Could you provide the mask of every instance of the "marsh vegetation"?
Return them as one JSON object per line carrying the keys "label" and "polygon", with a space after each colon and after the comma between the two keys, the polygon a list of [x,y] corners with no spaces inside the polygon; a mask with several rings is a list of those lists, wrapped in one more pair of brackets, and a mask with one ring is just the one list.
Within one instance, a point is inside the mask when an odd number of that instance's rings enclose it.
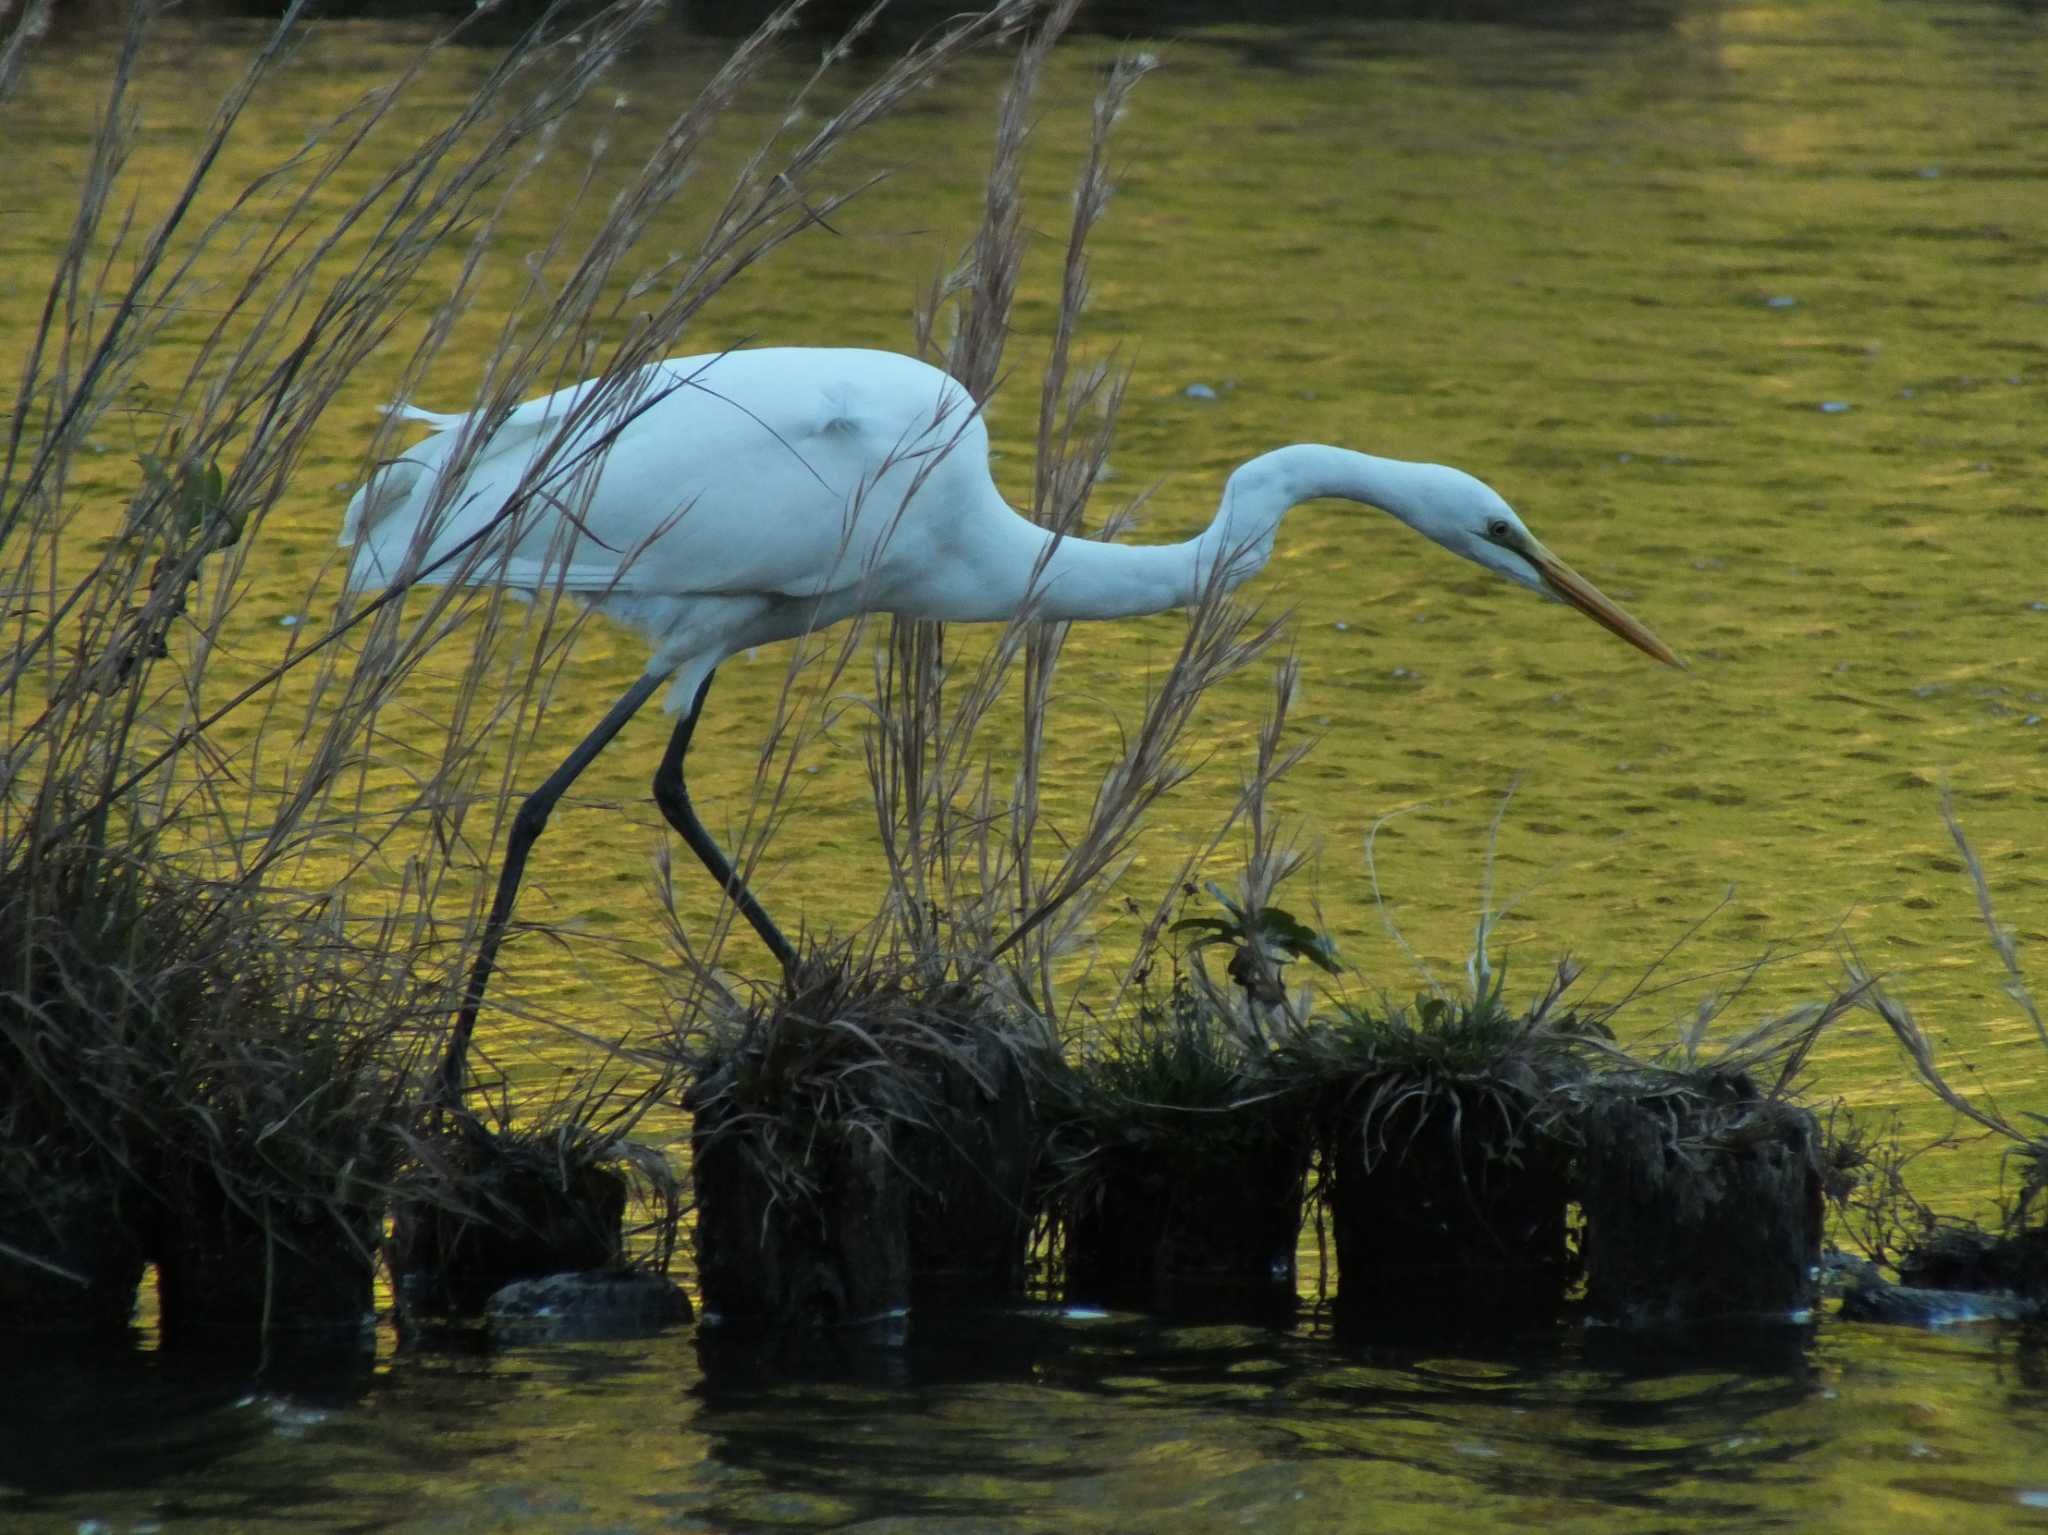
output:
{"label": "marsh vegetation", "polygon": [[[519,605],[481,580],[341,600],[330,623],[288,626],[252,679],[214,670],[261,629],[245,607],[276,509],[356,369],[398,346],[408,394],[460,333],[488,324],[478,420],[575,376],[617,380],[675,350],[722,287],[840,216],[866,175],[839,176],[838,151],[984,44],[1016,50],[995,118],[979,226],[919,307],[908,339],[986,402],[1017,381],[1025,165],[1050,52],[1077,7],[995,6],[842,83],[857,36],[834,48],[708,207],[691,250],[652,249],[657,211],[697,183],[704,143],[771,66],[787,17],[740,43],[626,168],[589,166],[526,282],[479,314],[496,221],[656,8],[545,13],[428,132],[404,111],[412,64],[239,189],[213,187],[214,166],[299,35],[296,9],[253,52],[177,181],[143,188],[127,95],[154,16],[135,14],[10,412],[0,490],[9,638],[0,823],[5,1295],[86,1326],[124,1326],[145,1264],[157,1268],[166,1342],[297,1324],[357,1336],[384,1249],[409,1307],[474,1313],[502,1281],[636,1260],[665,1270],[680,1226],[677,1172],[635,1135],[649,1115],[691,1118],[698,1282],[722,1316],[854,1322],[957,1287],[1012,1296],[1041,1281],[1151,1302],[1223,1281],[1292,1303],[1303,1214],[1329,1223],[1345,1305],[1372,1312],[1420,1290],[1464,1310],[1509,1298],[1552,1316],[1582,1277],[1593,1310],[1634,1321],[1793,1311],[1809,1302],[1830,1152],[1799,1094],[1814,1041],[1855,1002],[1881,1016],[1942,1100],[2012,1145],[2020,1182],[1988,1274],[2038,1293],[2044,1146],[2028,1118],[1952,1088],[1912,1014],[1869,974],[1702,1063],[1620,1053],[1609,1007],[1574,1005],[1568,964],[1526,1002],[1511,1002],[1481,921],[1468,988],[1397,1001],[1291,988],[1289,965],[1342,972],[1333,940],[1277,898],[1303,861],[1266,803],[1306,750],[1287,729],[1300,672],[1282,659],[1235,797],[1168,870],[1136,855],[1147,816],[1195,770],[1204,700],[1273,654],[1281,623],[1214,590],[1195,605],[1078,819],[1054,817],[1040,789],[1060,732],[1066,628],[1023,615],[970,651],[932,623],[879,623],[807,641],[785,668],[738,847],[750,869],[790,827],[801,760],[842,719],[853,686],[888,884],[872,924],[809,935],[804,964],[777,990],[737,981],[722,949],[731,911],[702,927],[668,886],[670,1026],[657,1047],[598,1054],[587,1083],[552,1100],[507,1088],[470,1036],[477,982],[497,953],[472,850],[497,846],[586,618],[551,592]],[[1130,56],[1096,82],[1041,331],[1028,509],[1046,527],[1118,537],[1145,498],[1100,510],[1128,366],[1088,337],[1091,237],[1113,194],[1113,131],[1153,61]],[[1721,1245],[1754,1288],[1630,1270],[1620,1255]],[[1948,1234],[1929,1218],[1905,1245],[1895,1200],[1876,1256],[1924,1277]],[[1956,830],[2013,996],[2042,1029],[1980,864]],[[1786,1214],[1745,1254],[1712,1222],[1759,1200]],[[1197,912],[1190,896],[1235,840],[1246,848],[1237,886]],[[116,414],[145,432],[129,469],[90,462]],[[1139,931],[1121,957],[1100,943],[1113,914]],[[414,689],[426,680],[442,706],[423,726]],[[400,451],[394,416],[367,461]],[[600,385],[594,416],[633,407]],[[501,515],[550,493],[541,475]]]}

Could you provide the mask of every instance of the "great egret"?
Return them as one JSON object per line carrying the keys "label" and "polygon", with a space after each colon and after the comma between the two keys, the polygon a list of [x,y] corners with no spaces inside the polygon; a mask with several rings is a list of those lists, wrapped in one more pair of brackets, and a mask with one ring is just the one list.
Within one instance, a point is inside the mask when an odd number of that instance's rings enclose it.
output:
{"label": "great egret", "polygon": [[[949,621],[1003,621],[1026,609],[1042,620],[1118,619],[1191,604],[1212,581],[1233,588],[1264,566],[1284,513],[1303,501],[1333,496],[1377,507],[1443,547],[1536,592],[1565,602],[1657,659],[1682,665],[1659,639],[1549,552],[1494,490],[1462,471],[1304,443],[1253,457],[1227,478],[1216,519],[1191,541],[1137,547],[1055,535],[1013,511],[990,478],[986,427],[967,392],[946,373],[909,357],[876,351],[788,347],[670,359],[617,379],[588,381],[520,405],[466,453],[471,417],[405,410],[438,431],[373,474],[350,502],[340,540],[354,551],[350,588],[450,581],[569,593],[641,631],[654,651],[645,672],[519,810],[441,1085],[455,1102],[462,1058],[530,848],[567,787],[665,681],[677,723],[652,785],[656,803],[786,970],[796,955],[693,812],[683,764],[715,667],[739,650],[799,636],[867,611]],[[443,468],[453,459],[468,463],[454,484]]]}

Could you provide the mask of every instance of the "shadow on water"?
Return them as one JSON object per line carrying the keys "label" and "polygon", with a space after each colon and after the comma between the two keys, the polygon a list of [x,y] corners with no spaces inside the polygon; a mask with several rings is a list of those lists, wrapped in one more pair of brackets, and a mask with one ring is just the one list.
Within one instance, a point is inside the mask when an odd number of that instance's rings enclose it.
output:
{"label": "shadow on water", "polygon": [[519,1431],[501,1427],[506,1405],[538,1383],[607,1392],[653,1365],[639,1355],[565,1354],[544,1368],[477,1346],[476,1335],[451,1348],[414,1347],[398,1352],[388,1331],[339,1347],[331,1340],[276,1339],[262,1356],[238,1333],[196,1339],[175,1351],[151,1347],[145,1331],[123,1342],[89,1346],[72,1337],[35,1338],[0,1333],[0,1529],[41,1516],[53,1528],[104,1527],[117,1509],[148,1523],[180,1519],[218,1528],[268,1527],[271,1523],[366,1529],[384,1527],[404,1484],[453,1466],[515,1457],[522,1447]]}
{"label": "shadow on water", "polygon": [[1487,1497],[1570,1501],[1606,1509],[1653,1509],[1667,1521],[1754,1518],[1759,1505],[1754,1485],[1811,1455],[1817,1440],[1784,1431],[1784,1419],[1823,1391],[1811,1357],[1812,1329],[1780,1325],[1662,1336],[1595,1328],[1442,1354],[1387,1339],[1350,1348],[1351,1364],[1317,1370],[1294,1406],[1298,1456],[1350,1464],[1373,1460],[1438,1477],[1449,1476]]}
{"label": "shadow on water", "polygon": [[698,1343],[706,1374],[693,1390],[702,1409],[692,1427],[704,1435],[717,1473],[702,1490],[662,1496],[658,1504],[737,1528],[772,1519],[851,1523],[866,1518],[1004,1522],[1038,1513],[1096,1480],[1113,1484],[1137,1447],[1164,1433],[1243,1409],[1248,1369],[1267,1393],[1313,1366],[1297,1334],[1253,1323],[1190,1325],[1088,1307],[920,1311],[897,1349],[877,1349],[817,1335],[769,1352],[739,1336]]}
{"label": "shadow on water", "polygon": [[1317,1310],[1288,1328],[1245,1322],[1179,1323],[1127,1313],[1051,1309],[918,1315],[901,1349],[866,1353],[844,1342],[818,1341],[773,1360],[730,1339],[700,1353],[706,1374],[694,1388],[711,1471],[695,1490],[664,1496],[660,1506],[739,1527],[771,1517],[837,1523],[880,1517],[1000,1523],[1098,1507],[1150,1506],[1162,1518],[1193,1486],[1132,1470],[1150,1460],[1192,1453],[1208,1467],[1199,1500],[1205,1518],[1238,1497],[1246,1514],[1315,1497],[1324,1480],[1377,1464],[1389,1478],[1458,1483],[1470,1496],[1556,1499],[1702,1518],[1754,1515],[1759,1483],[1796,1477],[1816,1441],[1783,1425],[1819,1392],[1810,1328],[1735,1329],[1683,1337],[1605,1336],[1599,1329],[1455,1338],[1425,1329],[1366,1337]]}
{"label": "shadow on water", "polygon": [[[87,1346],[74,1338],[0,1334],[7,1362],[0,1402],[0,1486],[9,1490],[11,1514],[35,1513],[44,1501],[85,1492],[103,1494],[159,1488],[169,1482],[211,1482],[211,1472],[279,1434],[360,1406],[370,1391],[376,1357],[368,1349],[323,1347],[275,1350],[259,1378],[254,1356],[231,1344],[170,1353],[141,1347],[141,1339]],[[242,1498],[227,1492],[209,1501],[209,1516],[229,1519],[243,1512],[275,1516],[283,1504],[327,1505],[333,1492],[316,1476],[294,1476],[290,1485],[250,1488]]]}
{"label": "shadow on water", "polygon": [[[15,1366],[0,1421],[0,1525],[56,1529],[119,1513],[226,1527],[391,1528],[531,1519],[533,1528],[839,1528],[867,1520],[926,1521],[950,1529],[1091,1531],[1388,1527],[1455,1507],[1483,1528],[1505,1528],[1531,1509],[1687,1524],[1710,1519],[1750,1528],[1803,1504],[1842,1452],[1880,1453],[1894,1388],[1917,1401],[1934,1371],[1985,1368],[1984,1343],[1875,1329],[1785,1327],[1656,1336],[1590,1328],[1450,1333],[1392,1320],[1363,1331],[1311,1306],[1288,1325],[1214,1319],[1199,1322],[1080,1307],[919,1310],[890,1342],[847,1333],[777,1339],[703,1327],[630,1343],[386,1349],[370,1368],[265,1376],[141,1350]],[[2048,1389],[2048,1341],[2017,1333],[1998,1347],[2001,1415],[2038,1413]],[[1937,1462],[1899,1462],[1887,1484],[1942,1474]],[[1377,1512],[1372,1526],[1344,1522],[1365,1488]],[[1996,1494],[1997,1472],[1973,1472]]]}

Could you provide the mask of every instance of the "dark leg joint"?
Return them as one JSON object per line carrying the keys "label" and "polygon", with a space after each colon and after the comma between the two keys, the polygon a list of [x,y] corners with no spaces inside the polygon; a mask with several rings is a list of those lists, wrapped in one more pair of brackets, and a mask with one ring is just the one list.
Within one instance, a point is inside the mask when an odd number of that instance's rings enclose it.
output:
{"label": "dark leg joint", "polygon": [[555,802],[554,797],[547,795],[544,788],[529,795],[516,813],[508,832],[508,845],[529,845],[540,837],[546,828]]}
{"label": "dark leg joint", "polygon": [[678,723],[653,782],[653,796],[664,817],[697,856],[746,921],[751,925],[786,973],[793,971],[798,960],[794,949],[755,898],[693,810],[684,774],[684,760],[711,683],[708,674],[687,714]]}

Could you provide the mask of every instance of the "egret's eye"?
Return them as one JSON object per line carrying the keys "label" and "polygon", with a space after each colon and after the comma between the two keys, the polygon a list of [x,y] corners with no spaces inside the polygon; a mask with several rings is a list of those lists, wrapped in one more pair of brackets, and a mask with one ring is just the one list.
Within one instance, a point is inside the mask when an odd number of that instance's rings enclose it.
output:
{"label": "egret's eye", "polygon": [[1488,522],[1485,530],[1487,538],[1498,543],[1509,543],[1512,533],[1510,525],[1505,519],[1495,518]]}

